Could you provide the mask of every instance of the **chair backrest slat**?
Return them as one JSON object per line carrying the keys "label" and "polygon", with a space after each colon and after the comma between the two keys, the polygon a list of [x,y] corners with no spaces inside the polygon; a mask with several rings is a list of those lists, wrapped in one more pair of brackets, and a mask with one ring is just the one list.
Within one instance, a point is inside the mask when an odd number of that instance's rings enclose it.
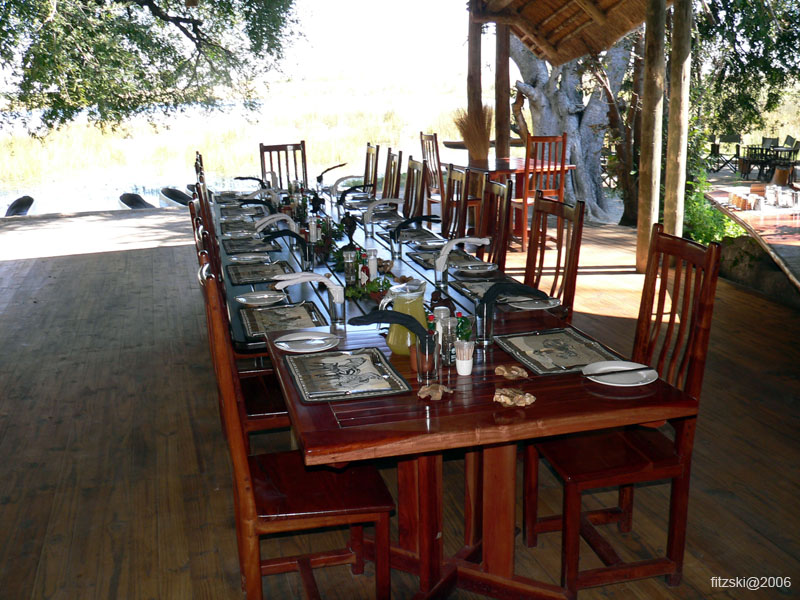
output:
{"label": "chair backrest slat", "polygon": [[378,168],[378,163],[380,147],[379,145],[372,146],[369,142],[367,145],[365,161],[365,169],[363,181],[363,186],[372,186],[371,191],[368,190],[371,195],[377,194]]}

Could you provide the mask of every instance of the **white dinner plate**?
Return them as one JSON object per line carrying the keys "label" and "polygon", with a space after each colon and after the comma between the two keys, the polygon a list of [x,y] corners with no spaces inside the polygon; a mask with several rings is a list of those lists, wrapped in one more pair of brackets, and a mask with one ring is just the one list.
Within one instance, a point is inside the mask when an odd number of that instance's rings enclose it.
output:
{"label": "white dinner plate", "polygon": [[231,262],[243,264],[269,264],[271,260],[270,256],[265,253],[244,253],[242,254],[231,255],[228,257]]}
{"label": "white dinner plate", "polygon": [[239,222],[249,222],[253,220],[247,215],[231,215],[229,216],[222,216],[219,218],[220,222],[232,223]]}
{"label": "white dinner plate", "polygon": [[508,305],[519,310],[543,310],[553,308],[560,305],[560,300],[556,298],[538,299],[532,298],[525,300],[519,298],[515,301],[506,302]]}
{"label": "white dinner plate", "polygon": [[255,231],[229,231],[231,232],[221,235],[222,239],[229,239],[233,240],[242,239],[246,239],[250,238],[254,239],[261,236],[257,235]]}
{"label": "white dinner plate", "polygon": [[283,291],[275,290],[265,290],[243,293],[234,297],[236,301],[246,306],[253,307],[271,306],[280,302],[286,299],[286,295]]}
{"label": "white dinner plate", "polygon": [[[640,370],[648,365],[626,361],[601,361],[586,365],[582,369],[582,373],[589,379],[597,383],[619,387],[629,387],[650,384],[658,379],[658,372],[651,368]],[[604,372],[613,372],[613,374],[603,375]],[[630,372],[616,372],[625,370],[630,370]]]}
{"label": "white dinner plate", "polygon": [[275,340],[275,345],[282,350],[292,353],[305,353],[322,351],[334,348],[339,344],[340,340],[338,336],[329,333],[310,331],[300,331],[284,335]]}

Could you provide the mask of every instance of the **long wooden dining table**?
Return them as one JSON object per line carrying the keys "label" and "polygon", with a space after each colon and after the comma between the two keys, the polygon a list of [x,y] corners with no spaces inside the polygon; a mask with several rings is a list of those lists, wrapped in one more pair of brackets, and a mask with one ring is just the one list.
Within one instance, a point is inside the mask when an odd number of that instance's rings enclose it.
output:
{"label": "long wooden dining table", "polygon": [[[539,375],[529,372],[529,378],[510,381],[495,373],[495,367],[519,362],[495,343],[485,350],[477,350],[471,376],[458,376],[454,367],[442,367],[439,381],[454,391],[436,402],[418,398],[419,386],[407,356],[392,355],[386,344],[385,332],[375,325],[348,328],[337,350],[379,349],[410,386],[411,392],[377,397],[306,403],[288,367],[285,354],[275,343],[276,338],[292,330],[270,331],[262,338],[277,373],[295,434],[307,465],[341,465],[349,462],[392,457],[397,460],[399,534],[392,547],[392,567],[419,575],[419,598],[442,597],[457,586],[497,597],[565,598],[562,588],[553,584],[514,574],[516,464],[519,444],[551,436],[669,420],[695,420],[698,402],[660,379],[643,387],[619,388],[592,382],[578,372]],[[462,448],[466,453],[465,545],[455,555],[445,556],[443,550],[442,453]],[[548,311],[495,310],[495,335],[516,332],[539,332],[568,326]],[[526,407],[505,407],[493,401],[496,388],[516,387],[535,396],[535,403]],[[431,300],[433,273],[407,258],[396,260],[391,272],[428,281],[427,300]],[[291,288],[293,301],[304,300],[326,308],[321,291],[307,283]],[[237,317],[238,306],[231,302],[233,335],[242,347],[259,343],[245,335]],[[360,229],[356,235],[359,245],[378,248],[382,257],[388,257],[388,246],[380,236],[366,238]],[[447,291],[457,308],[471,314],[475,302],[451,286]],[[348,318],[375,309],[373,300],[347,302]],[[292,261],[293,254],[286,248],[272,256]],[[251,286],[230,286],[228,297]],[[319,265],[314,270],[327,273],[328,265]]]}

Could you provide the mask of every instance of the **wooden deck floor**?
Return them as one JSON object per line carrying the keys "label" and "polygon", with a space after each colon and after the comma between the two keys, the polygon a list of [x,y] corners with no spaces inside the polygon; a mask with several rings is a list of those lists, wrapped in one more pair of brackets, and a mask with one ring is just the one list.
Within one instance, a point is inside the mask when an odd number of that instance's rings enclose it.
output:
{"label": "wooden deck floor", "polygon": [[[135,213],[102,213],[62,219],[43,218],[0,220],[0,557],[0,598],[240,599],[229,464],[221,432],[187,216],[178,210]],[[582,592],[580,598],[698,599],[791,597],[800,583],[799,488],[800,313],[721,281],[719,288],[694,461],[684,584],[670,589],[660,580],[647,580]],[[587,226],[578,282],[576,325],[623,350],[630,348],[642,277],[633,270],[634,231],[612,226]],[[633,534],[616,536],[621,554],[635,557],[654,547],[663,548],[667,487],[662,485],[638,489]],[[461,532],[462,463],[456,454],[445,463],[445,549],[454,550]],[[558,581],[559,536],[548,533],[533,552],[518,546],[517,572]],[[352,577],[345,566],[317,574],[325,598],[369,598],[373,586],[368,565],[367,576]],[[712,589],[710,577],[790,576],[795,587],[782,592]],[[339,531],[313,536],[285,537],[264,545],[272,553],[329,543]],[[266,578],[265,589],[271,598],[298,598],[296,575]],[[551,474],[542,471],[542,510],[558,510],[561,492]],[[416,578],[393,571],[394,598],[409,598]],[[587,508],[610,496],[609,492],[584,498]],[[284,438],[263,438],[260,442],[277,446],[287,443]],[[394,484],[392,464],[383,470],[391,488]],[[480,597],[460,591],[453,598]]]}

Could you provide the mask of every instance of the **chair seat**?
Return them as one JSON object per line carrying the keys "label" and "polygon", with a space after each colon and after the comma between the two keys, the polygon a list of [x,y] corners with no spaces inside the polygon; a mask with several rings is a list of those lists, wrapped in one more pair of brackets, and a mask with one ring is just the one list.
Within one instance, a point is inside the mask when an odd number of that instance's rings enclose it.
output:
{"label": "chair seat", "polygon": [[257,513],[260,519],[272,521],[277,520],[299,518],[330,517],[390,511],[394,509],[393,499],[377,469],[370,465],[354,464],[343,470],[337,470],[327,467],[307,468],[299,451],[254,455],[248,457]]}
{"label": "chair seat", "polygon": [[638,479],[636,473],[644,475],[661,468],[678,467],[679,465],[673,442],[658,430],[639,427],[606,431],[602,431],[561,437],[536,444],[537,450],[551,465],[564,481],[584,484],[605,485],[614,485],[613,481],[617,475],[627,481]]}

